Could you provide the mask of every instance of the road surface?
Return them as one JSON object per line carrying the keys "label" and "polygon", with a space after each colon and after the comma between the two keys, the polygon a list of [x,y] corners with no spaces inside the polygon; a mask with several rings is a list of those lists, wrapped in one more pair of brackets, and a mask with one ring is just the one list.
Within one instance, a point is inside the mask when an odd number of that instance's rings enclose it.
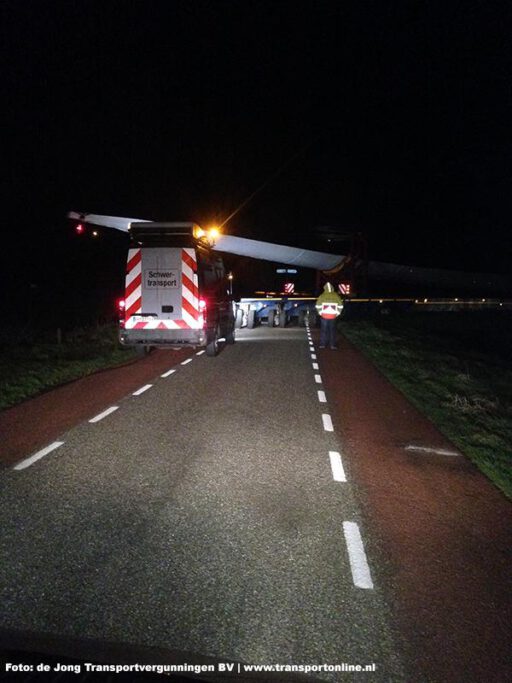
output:
{"label": "road surface", "polygon": [[[340,441],[333,427],[316,352],[305,329],[261,329],[237,332],[237,343],[213,359],[194,354],[163,372],[113,404],[91,411],[87,419],[0,472],[1,561],[0,566],[0,627],[162,647],[256,664],[375,665],[376,672],[367,674],[373,681],[405,681],[390,610],[371,572],[379,558],[366,555],[367,530],[362,522],[359,503],[351,483],[344,481]],[[325,671],[314,673],[317,680],[345,680],[346,674]]]}
{"label": "road surface", "polygon": [[[253,664],[374,665],[377,670],[356,675],[358,680],[460,683],[475,679],[498,683],[512,679],[510,616],[512,612],[512,505],[344,338],[338,351],[317,349],[317,331],[261,328],[237,331],[237,343],[213,359],[188,351],[158,351],[142,361],[67,385],[0,414],[2,468],[0,478],[0,633],[27,631],[148,646]],[[315,680],[348,681],[355,674],[315,671]]]}

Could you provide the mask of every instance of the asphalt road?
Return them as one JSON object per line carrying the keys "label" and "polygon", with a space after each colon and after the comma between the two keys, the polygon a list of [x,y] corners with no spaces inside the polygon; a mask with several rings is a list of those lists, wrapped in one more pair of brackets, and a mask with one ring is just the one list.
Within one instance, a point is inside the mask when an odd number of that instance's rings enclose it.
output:
{"label": "asphalt road", "polygon": [[[260,329],[237,332],[237,343],[213,359],[198,354],[167,377],[156,376],[147,390],[116,402],[117,409],[96,422],[82,422],[59,437],[60,446],[23,469],[4,468],[0,473],[0,627],[158,646],[258,664],[376,664],[376,672],[361,677],[373,681],[405,680],[393,630],[393,617],[372,569],[380,557],[365,550],[371,531],[363,526],[357,490],[348,482],[335,479],[330,453],[342,452],[337,431],[328,431],[329,395],[321,396],[324,386],[304,329]],[[346,680],[347,674],[317,673],[318,680]]]}

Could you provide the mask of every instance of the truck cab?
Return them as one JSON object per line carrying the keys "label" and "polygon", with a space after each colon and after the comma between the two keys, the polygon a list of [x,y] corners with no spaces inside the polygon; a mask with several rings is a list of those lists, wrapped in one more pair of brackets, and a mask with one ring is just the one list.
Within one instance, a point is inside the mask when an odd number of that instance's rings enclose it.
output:
{"label": "truck cab", "polygon": [[135,346],[143,352],[154,346],[175,346],[206,347],[207,355],[214,356],[219,352],[219,340],[223,339],[229,344],[234,343],[234,309],[227,276],[222,258],[212,248],[204,231],[196,223],[182,223],[132,222],[130,228],[130,244],[128,252],[125,286],[124,310],[120,320],[119,338],[122,345]]}

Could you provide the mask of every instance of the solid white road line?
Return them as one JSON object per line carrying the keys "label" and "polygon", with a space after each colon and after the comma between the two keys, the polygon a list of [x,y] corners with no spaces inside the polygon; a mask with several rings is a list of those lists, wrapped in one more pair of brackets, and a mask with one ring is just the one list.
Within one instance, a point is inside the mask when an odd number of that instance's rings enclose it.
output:
{"label": "solid white road line", "polygon": [[202,350],[198,352],[197,351],[196,355],[199,356],[205,353],[205,350]]}
{"label": "solid white road line", "polygon": [[182,362],[181,361],[181,365],[185,365],[191,362],[192,360],[192,358],[189,358],[187,359]]}
{"label": "solid white road line", "polygon": [[97,415],[93,418],[88,421],[91,423],[95,423],[101,420],[118,409],[118,406],[112,406],[101,413]]}
{"label": "solid white road line", "polygon": [[314,360],[318,359],[317,358],[316,354],[312,353],[311,355],[311,359]]}
{"label": "solid white road line", "polygon": [[359,528],[357,523],[347,521],[342,523],[349,556],[349,560],[354,584],[357,587],[364,589],[373,589],[373,583]]}
{"label": "solid white road line", "polygon": [[334,432],[332,431],[334,431],[332,422],[331,417],[329,414],[322,414],[322,419],[325,432],[326,431]]}
{"label": "solid white road line", "polygon": [[329,451],[329,455],[330,459],[332,472],[334,481],[345,482],[347,481],[342,462],[340,453],[335,451]]}
{"label": "solid white road line", "polygon": [[161,375],[162,378],[165,378],[176,372],[176,370],[175,369],[171,369]]}
{"label": "solid white road line", "polygon": [[322,382],[321,375],[317,374],[314,375],[315,379],[315,382],[321,384]]}
{"label": "solid white road line", "polygon": [[314,370],[318,370],[319,368],[318,363],[314,362],[313,361],[312,366]]}
{"label": "solid white road line", "polygon": [[146,391],[154,385],[151,384],[147,384],[140,388],[131,395],[137,396],[141,394]]}
{"label": "solid white road line", "polygon": [[18,470],[24,469],[28,467],[38,460],[42,458],[46,455],[64,444],[64,442],[56,441],[51,444],[45,448],[39,451],[28,458],[15,465],[13,469]]}
{"label": "solid white road line", "polygon": [[320,391],[319,389],[318,394],[318,398],[319,402],[326,403],[327,401],[326,396],[324,391]]}
{"label": "solid white road line", "polygon": [[460,453],[443,449],[440,449],[425,447],[411,445],[407,445],[405,450],[410,451],[415,451],[435,454],[447,456],[461,456]]}

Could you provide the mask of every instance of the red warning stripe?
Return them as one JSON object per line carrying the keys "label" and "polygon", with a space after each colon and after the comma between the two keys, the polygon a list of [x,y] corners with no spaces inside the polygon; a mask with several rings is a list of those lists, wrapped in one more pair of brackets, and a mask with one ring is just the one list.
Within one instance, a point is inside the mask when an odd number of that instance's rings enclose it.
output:
{"label": "red warning stripe", "polygon": [[182,308],[185,310],[196,320],[198,319],[198,312],[184,297],[182,300]]}
{"label": "red warning stripe", "polygon": [[128,299],[128,298],[138,286],[139,288],[141,284],[141,273],[139,273],[127,286],[125,292],[125,298]]}
{"label": "red warning stripe", "polygon": [[126,319],[130,317],[132,315],[138,312],[141,307],[141,297],[140,297],[126,310],[125,317]]}
{"label": "red warning stripe", "polygon": [[196,260],[191,257],[185,250],[182,250],[182,259],[191,269],[195,271],[197,266],[196,261]]}
{"label": "red warning stripe", "polygon": [[130,273],[133,268],[141,261],[141,250],[139,249],[136,253],[127,263],[127,268],[126,273]]}
{"label": "red warning stripe", "polygon": [[199,295],[199,291],[197,286],[183,273],[182,274],[182,283],[197,299]]}

